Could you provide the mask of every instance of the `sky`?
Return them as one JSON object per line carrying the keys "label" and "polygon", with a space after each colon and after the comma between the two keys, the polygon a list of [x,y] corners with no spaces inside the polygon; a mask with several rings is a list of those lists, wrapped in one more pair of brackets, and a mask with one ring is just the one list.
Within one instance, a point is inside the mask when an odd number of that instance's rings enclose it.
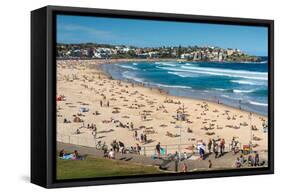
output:
{"label": "sky", "polygon": [[268,33],[266,27],[245,26],[233,25],[206,24],[200,23],[175,22],[167,21],[145,20],[100,17],[86,16],[79,16],[57,15],[57,43],[86,43],[90,42],[118,45],[128,45],[142,47],[175,46],[196,46],[218,46],[222,48],[237,48],[249,54],[259,56],[267,56],[268,44]]}

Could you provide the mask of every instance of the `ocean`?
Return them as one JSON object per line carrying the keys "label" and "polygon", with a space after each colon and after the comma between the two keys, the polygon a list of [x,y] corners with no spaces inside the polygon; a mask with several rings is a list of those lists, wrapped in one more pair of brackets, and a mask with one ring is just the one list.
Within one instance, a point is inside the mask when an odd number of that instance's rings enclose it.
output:
{"label": "ocean", "polygon": [[179,62],[175,61],[143,62],[137,62],[117,63],[113,65],[103,65],[101,68],[115,79],[141,83],[148,87],[160,88],[172,95],[206,100],[218,102],[234,107],[253,112],[266,116],[268,113],[268,65],[267,60],[260,62],[245,62],[241,63],[219,62]]}

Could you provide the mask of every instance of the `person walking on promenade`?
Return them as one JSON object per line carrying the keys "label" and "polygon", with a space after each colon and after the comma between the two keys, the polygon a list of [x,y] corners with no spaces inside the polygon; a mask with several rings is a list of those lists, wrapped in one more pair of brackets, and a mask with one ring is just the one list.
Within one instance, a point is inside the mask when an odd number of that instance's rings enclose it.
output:
{"label": "person walking on promenade", "polygon": [[212,140],[210,138],[208,144],[208,150],[210,154],[211,152],[212,144]]}
{"label": "person walking on promenade", "polygon": [[223,156],[225,151],[225,141],[223,138],[220,142],[220,155]]}
{"label": "person walking on promenade", "polygon": [[161,148],[160,142],[158,142],[157,146],[156,144],[156,149],[158,157],[159,158],[160,158],[160,154]]}

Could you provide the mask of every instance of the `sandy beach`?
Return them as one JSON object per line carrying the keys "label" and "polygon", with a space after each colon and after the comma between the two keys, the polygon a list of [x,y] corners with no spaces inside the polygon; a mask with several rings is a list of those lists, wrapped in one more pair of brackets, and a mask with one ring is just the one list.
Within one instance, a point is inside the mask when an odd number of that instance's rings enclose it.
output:
{"label": "sandy beach", "polygon": [[[109,145],[114,140],[121,141],[127,146],[134,146],[138,143],[139,145],[154,148],[159,141],[163,145],[175,145],[182,144],[181,151],[188,151],[192,145],[196,145],[198,141],[208,143],[209,139],[225,139],[227,150],[234,136],[241,146],[248,144],[251,138],[254,149],[258,151],[267,151],[268,147],[268,133],[263,131],[263,123],[267,123],[267,117],[253,113],[251,117],[249,112],[241,110],[213,102],[205,101],[174,96],[169,95],[163,91],[156,89],[147,88],[140,85],[112,79],[99,69],[101,64],[114,65],[115,62],[124,62],[129,60],[57,60],[57,141],[94,147],[98,140]],[[139,139],[140,134],[146,134],[148,139],[147,143],[141,143]],[[95,139],[93,136],[93,129],[86,126],[96,125],[97,133]],[[179,115],[184,115],[184,119],[178,119]],[[137,130],[137,138],[134,136]],[[174,150],[168,148],[168,152]],[[79,128],[79,134],[76,133]],[[253,130],[250,126],[254,126]]]}

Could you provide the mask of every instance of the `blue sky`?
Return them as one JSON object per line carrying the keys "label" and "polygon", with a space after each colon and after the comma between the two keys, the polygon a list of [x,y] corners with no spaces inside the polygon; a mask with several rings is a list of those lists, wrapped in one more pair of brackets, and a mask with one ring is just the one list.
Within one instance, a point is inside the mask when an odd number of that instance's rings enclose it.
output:
{"label": "blue sky", "polygon": [[237,48],[248,53],[249,54],[261,56],[267,56],[268,45],[267,40],[268,35],[266,27],[256,27],[246,26],[191,23],[190,23],[144,20],[108,18],[97,17],[57,15],[57,43],[82,43],[91,42],[111,44],[120,44],[137,46],[142,47],[167,46],[176,46],[180,45],[185,46],[195,46],[193,45],[203,46],[207,45],[214,46],[218,46],[224,48]]}

